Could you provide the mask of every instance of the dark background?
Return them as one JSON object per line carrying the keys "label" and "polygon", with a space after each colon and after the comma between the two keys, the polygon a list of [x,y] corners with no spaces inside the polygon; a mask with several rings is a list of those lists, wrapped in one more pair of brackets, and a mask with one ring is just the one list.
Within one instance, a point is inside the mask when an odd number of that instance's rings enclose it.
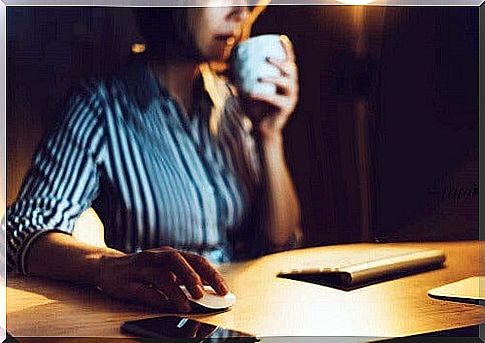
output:
{"label": "dark background", "polygon": [[[304,231],[309,245],[368,240],[372,241],[478,239],[478,7],[454,7],[270,6],[256,23],[253,33],[286,33],[294,43],[300,72],[301,89],[299,105],[285,132],[288,162],[302,203]],[[131,44],[141,40],[130,9],[93,7],[7,7],[7,203],[13,202],[42,133],[57,120],[60,108],[70,89],[83,77],[113,72],[129,56]]]}

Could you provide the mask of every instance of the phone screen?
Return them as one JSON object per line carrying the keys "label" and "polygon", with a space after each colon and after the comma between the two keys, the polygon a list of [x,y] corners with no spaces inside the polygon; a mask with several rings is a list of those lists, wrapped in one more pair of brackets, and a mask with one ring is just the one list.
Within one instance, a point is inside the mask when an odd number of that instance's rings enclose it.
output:
{"label": "phone screen", "polygon": [[163,316],[126,322],[122,325],[122,329],[128,332],[142,337],[153,338],[164,338],[193,339],[199,342],[223,342],[227,341],[248,342],[260,342],[255,336],[241,332],[227,329],[213,325],[204,323],[187,318],[175,316]]}

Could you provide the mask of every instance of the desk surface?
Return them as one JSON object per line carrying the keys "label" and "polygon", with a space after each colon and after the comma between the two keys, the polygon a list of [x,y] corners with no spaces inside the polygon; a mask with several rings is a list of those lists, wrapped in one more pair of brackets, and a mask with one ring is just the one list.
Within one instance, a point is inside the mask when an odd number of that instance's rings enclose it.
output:
{"label": "desk surface", "polygon": [[[350,291],[344,291],[314,284],[275,277],[278,271],[316,259],[336,263],[350,254],[371,251],[375,244],[358,244],[331,246],[291,251],[266,256],[252,261],[222,266],[221,270],[238,299],[236,306],[230,311],[213,315],[198,315],[193,317],[205,322],[255,334],[260,337],[277,336],[343,336],[388,337],[404,336],[484,323],[484,312],[481,306],[432,299],[426,294],[429,289],[472,276],[480,275],[480,242],[418,243],[393,243],[386,246],[406,246],[442,249],[447,257],[444,268],[376,284]],[[13,336],[130,337],[120,332],[119,326],[123,321],[155,316],[161,313],[109,299],[97,290],[90,287],[71,285],[39,278],[29,278],[11,275],[7,279],[7,329]]]}

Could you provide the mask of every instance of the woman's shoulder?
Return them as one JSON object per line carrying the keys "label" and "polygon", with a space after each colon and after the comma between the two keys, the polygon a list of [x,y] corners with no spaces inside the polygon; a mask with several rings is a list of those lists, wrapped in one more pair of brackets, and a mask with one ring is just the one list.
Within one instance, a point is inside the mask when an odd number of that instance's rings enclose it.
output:
{"label": "woman's shoulder", "polygon": [[79,104],[83,104],[86,106],[98,109],[100,110],[95,113],[101,112],[102,109],[109,105],[112,100],[114,92],[113,91],[114,80],[113,76],[85,76],[72,86],[66,94],[67,96],[65,103],[69,107]]}

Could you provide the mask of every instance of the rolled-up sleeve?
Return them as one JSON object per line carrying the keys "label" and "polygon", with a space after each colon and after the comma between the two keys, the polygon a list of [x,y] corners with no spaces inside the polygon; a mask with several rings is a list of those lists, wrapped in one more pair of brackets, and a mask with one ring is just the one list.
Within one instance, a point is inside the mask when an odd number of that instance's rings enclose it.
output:
{"label": "rolled-up sleeve", "polygon": [[97,195],[99,183],[100,156],[104,143],[104,126],[102,117],[103,107],[95,85],[91,82],[82,86],[71,98],[59,126],[43,140],[34,156],[32,165],[24,180],[16,202],[9,207],[6,214],[7,266],[9,270],[15,270],[26,275],[25,262],[29,248],[36,239],[45,232],[56,231],[71,234],[76,220],[84,210],[90,207],[91,203]]}

